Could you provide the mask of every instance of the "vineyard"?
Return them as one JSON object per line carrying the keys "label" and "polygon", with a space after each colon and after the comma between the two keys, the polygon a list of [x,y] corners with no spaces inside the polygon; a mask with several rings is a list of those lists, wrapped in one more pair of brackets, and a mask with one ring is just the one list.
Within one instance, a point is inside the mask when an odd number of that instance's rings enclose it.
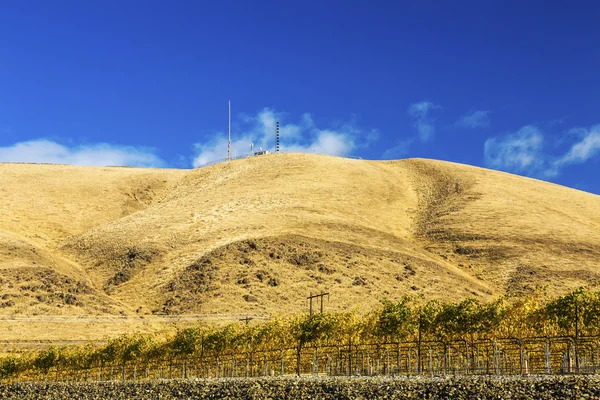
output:
{"label": "vineyard", "polygon": [[114,338],[101,345],[54,347],[42,351],[8,356],[0,360],[0,376],[4,382],[66,381],[71,382],[112,381],[306,375],[320,376],[511,375],[537,374],[596,373],[600,365],[600,292],[581,288],[564,296],[549,298],[540,292],[525,296],[505,297],[485,304],[470,297],[459,302],[425,301],[421,298],[404,298],[398,302],[382,300],[379,307],[366,314],[353,312],[291,315],[275,317],[263,322],[230,324],[222,326],[187,328],[161,340],[158,335],[136,334]]}

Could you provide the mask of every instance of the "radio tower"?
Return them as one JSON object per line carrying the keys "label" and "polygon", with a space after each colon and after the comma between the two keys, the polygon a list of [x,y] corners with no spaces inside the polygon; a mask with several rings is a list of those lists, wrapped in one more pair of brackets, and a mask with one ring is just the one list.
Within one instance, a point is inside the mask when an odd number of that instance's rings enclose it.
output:
{"label": "radio tower", "polygon": [[229,100],[228,103],[229,112],[228,125],[228,161],[231,161],[231,105]]}
{"label": "radio tower", "polygon": [[277,120],[276,125],[276,137],[275,148],[275,152],[279,152],[280,148],[280,130],[279,123]]}

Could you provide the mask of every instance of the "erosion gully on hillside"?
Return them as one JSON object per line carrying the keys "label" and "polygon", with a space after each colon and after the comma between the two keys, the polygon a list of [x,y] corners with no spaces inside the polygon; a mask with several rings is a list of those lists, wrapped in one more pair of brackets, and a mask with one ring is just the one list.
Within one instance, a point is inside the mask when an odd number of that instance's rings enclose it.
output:
{"label": "erosion gully on hillside", "polygon": [[18,339],[47,339],[50,331],[55,339],[69,339],[76,331],[77,339],[96,340],[135,328],[147,332],[173,327],[152,318],[166,314],[269,315],[273,313],[302,311],[307,293],[325,290],[332,294],[326,309],[335,311],[374,306],[383,296],[395,300],[404,295],[421,295],[426,299],[458,300],[471,296],[485,301],[502,295],[532,292],[538,286],[549,285],[550,294],[561,294],[579,286],[592,284],[600,278],[600,196],[501,172],[434,160],[367,161],[306,154],[275,154],[233,161],[195,170],[146,169],[111,167],[79,167],[60,165],[0,164],[2,187],[0,191],[0,305],[2,314],[53,316],[93,315],[128,317],[115,324],[34,322],[0,327],[2,337]]}

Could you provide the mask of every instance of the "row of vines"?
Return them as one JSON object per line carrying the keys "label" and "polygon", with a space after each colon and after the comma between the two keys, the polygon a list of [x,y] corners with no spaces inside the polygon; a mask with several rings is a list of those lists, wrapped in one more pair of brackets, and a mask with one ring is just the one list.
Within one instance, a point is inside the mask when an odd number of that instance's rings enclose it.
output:
{"label": "row of vines", "polygon": [[538,357],[545,373],[568,372],[585,372],[582,365],[592,365],[595,373],[596,362],[600,355],[600,340],[595,339],[600,333],[600,292],[581,288],[564,296],[551,298],[539,293],[519,297],[503,298],[486,304],[470,298],[457,302],[424,301],[420,298],[403,297],[398,303],[383,299],[380,306],[368,313],[349,312],[279,316],[249,324],[237,323],[220,326],[187,328],[166,336],[143,334],[126,335],[111,339],[106,344],[72,347],[53,347],[39,352],[11,355],[0,359],[0,378],[4,380],[95,380],[280,375],[312,373],[334,375],[485,373],[527,373]]}

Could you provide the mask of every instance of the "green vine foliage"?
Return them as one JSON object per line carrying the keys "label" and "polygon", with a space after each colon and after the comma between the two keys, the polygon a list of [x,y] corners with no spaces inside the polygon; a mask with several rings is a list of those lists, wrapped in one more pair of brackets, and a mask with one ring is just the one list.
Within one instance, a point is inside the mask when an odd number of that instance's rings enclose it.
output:
{"label": "green vine foliage", "polygon": [[109,340],[103,346],[53,347],[31,355],[9,356],[0,359],[0,378],[5,379],[24,371],[33,371],[46,376],[50,371],[78,370],[108,366],[121,366],[131,363],[141,364],[170,359],[185,359],[207,355],[218,358],[225,354],[242,353],[251,357],[259,352],[295,349],[299,353],[304,347],[341,346],[410,341],[430,341],[447,342],[457,340],[473,341],[485,338],[522,338],[540,336],[568,336],[574,338],[600,334],[600,292],[580,288],[563,296],[550,298],[539,292],[524,296],[502,298],[486,303],[470,298],[455,302],[426,301],[422,298],[403,297],[398,301],[383,299],[378,307],[366,313],[350,311],[309,315],[305,313],[285,316],[275,316],[264,322],[240,323],[209,327],[193,327],[180,330],[164,339],[148,334],[123,335]]}

